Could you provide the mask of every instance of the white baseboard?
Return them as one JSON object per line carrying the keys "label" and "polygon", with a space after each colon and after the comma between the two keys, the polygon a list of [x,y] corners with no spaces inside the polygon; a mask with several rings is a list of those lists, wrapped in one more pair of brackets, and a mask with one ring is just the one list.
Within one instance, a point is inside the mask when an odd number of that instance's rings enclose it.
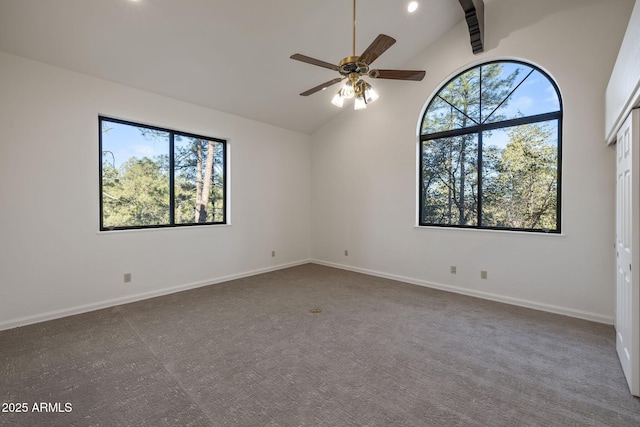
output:
{"label": "white baseboard", "polygon": [[385,273],[378,271],[314,259],[308,259],[215,278],[127,296],[43,313],[0,322],[0,331],[65,317],[120,305],[192,289],[279,270],[304,264],[311,263],[342,269],[412,284],[504,303],[601,323],[613,325],[614,321],[613,317],[584,311],[489,293],[392,274]]}
{"label": "white baseboard", "polygon": [[314,259],[310,259],[311,263],[352,271],[356,272],[403,282],[446,291],[484,299],[523,307],[567,316],[610,325],[614,325],[614,318],[610,316],[563,307],[495,294],[449,285],[432,282],[414,278],[380,272],[373,270],[355,267],[347,265]]}
{"label": "white baseboard", "polygon": [[56,310],[40,314],[13,319],[6,321],[0,322],[0,331],[65,317],[138,301],[183,291],[211,285],[265,273],[310,263],[308,259],[249,271],[181,285],[161,289],[88,304]]}

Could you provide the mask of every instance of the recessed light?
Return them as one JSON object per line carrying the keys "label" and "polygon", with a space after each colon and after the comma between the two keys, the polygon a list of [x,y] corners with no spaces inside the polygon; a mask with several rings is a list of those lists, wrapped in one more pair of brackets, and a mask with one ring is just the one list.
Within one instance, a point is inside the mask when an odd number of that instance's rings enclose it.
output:
{"label": "recessed light", "polygon": [[410,2],[409,3],[407,9],[409,13],[411,13],[415,12],[418,8],[418,2],[416,1],[412,1]]}

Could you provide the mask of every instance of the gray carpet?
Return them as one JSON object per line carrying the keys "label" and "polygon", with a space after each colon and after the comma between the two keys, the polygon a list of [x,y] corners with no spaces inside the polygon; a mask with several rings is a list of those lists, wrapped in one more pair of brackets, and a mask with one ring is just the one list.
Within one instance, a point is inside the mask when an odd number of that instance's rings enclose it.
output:
{"label": "gray carpet", "polygon": [[[0,425],[41,426],[548,426],[640,426],[640,401],[629,394],[615,351],[614,330],[609,326],[477,299],[312,264],[302,266],[30,326],[0,332],[0,403],[29,403],[28,413],[0,413]],[[51,403],[55,412],[32,412],[33,403]],[[71,404],[71,412],[64,412],[66,402]]]}

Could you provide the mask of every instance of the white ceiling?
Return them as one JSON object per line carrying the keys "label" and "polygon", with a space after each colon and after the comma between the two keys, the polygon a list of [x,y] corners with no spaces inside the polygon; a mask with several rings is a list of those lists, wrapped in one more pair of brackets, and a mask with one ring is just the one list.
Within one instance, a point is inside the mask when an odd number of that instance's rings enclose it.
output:
{"label": "white ceiling", "polygon": [[[299,53],[336,64],[344,57],[352,54],[352,0],[4,0],[0,0],[0,50],[166,96],[304,133],[312,133],[342,111],[330,104],[334,89],[301,98],[299,93],[339,76],[336,72],[289,59],[290,54]],[[380,32],[397,38],[397,43],[375,62],[375,68],[400,68],[464,17],[459,0],[420,0],[419,11],[410,15],[406,10],[408,0],[360,0],[357,5],[356,54],[360,54]],[[397,81],[392,84],[404,85],[421,83]]]}

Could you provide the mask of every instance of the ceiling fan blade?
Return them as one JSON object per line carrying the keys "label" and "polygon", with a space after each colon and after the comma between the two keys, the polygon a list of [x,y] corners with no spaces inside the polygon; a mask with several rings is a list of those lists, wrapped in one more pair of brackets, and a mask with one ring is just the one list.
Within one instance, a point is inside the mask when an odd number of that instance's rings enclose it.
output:
{"label": "ceiling fan blade", "polygon": [[359,61],[366,63],[368,66],[372,63],[396,42],[394,38],[380,33],[377,37],[362,54],[359,58]]}
{"label": "ceiling fan blade", "polygon": [[315,87],[299,94],[302,96],[308,96],[319,91],[324,89],[341,81],[345,78],[341,77],[340,78],[336,78]]}
{"label": "ceiling fan blade", "polygon": [[335,71],[339,71],[338,66],[330,63],[313,58],[300,54],[295,54],[290,56],[290,58],[296,60],[310,64],[330,69]]}
{"label": "ceiling fan blade", "polygon": [[403,80],[420,81],[424,78],[426,73],[425,71],[411,70],[379,70],[369,70],[369,77],[373,78],[388,79]]}

